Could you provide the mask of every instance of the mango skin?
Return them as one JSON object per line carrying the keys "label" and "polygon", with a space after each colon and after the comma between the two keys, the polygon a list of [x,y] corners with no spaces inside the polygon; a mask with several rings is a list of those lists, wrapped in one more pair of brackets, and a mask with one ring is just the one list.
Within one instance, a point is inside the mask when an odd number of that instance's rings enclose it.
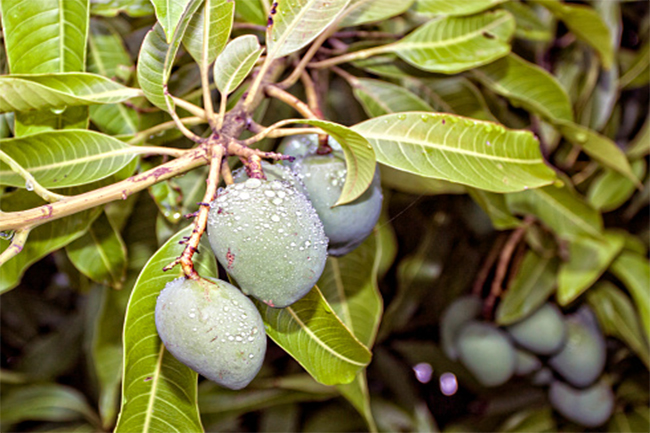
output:
{"label": "mango skin", "polygon": [[358,246],[369,236],[377,222],[381,213],[383,197],[381,189],[379,171],[377,170],[369,187],[360,197],[348,204],[333,207],[342,192],[347,171],[345,162],[342,152],[334,152],[327,155],[308,155],[297,160],[293,166],[293,170],[305,184],[309,198],[323,223],[325,232],[329,239],[329,253],[334,256],[342,256],[352,251]]}
{"label": "mango skin", "polygon": [[214,253],[220,263],[237,282],[245,294],[253,296],[272,307],[283,308],[292,304],[308,293],[318,280],[323,271],[327,256],[327,240],[320,220],[309,200],[287,182],[275,180],[267,181],[249,179],[242,183],[228,186],[211,205],[208,221],[208,237]]}
{"label": "mango skin", "polygon": [[576,389],[561,381],[554,381],[549,388],[549,399],[552,406],[561,414],[568,419],[586,427],[597,427],[605,423],[611,417],[614,407],[614,395],[610,386],[605,379],[601,379],[600,381],[584,389]]}
{"label": "mango skin", "polygon": [[441,343],[443,350],[448,358],[454,360],[458,360],[457,340],[458,334],[461,328],[467,323],[477,318],[481,311],[482,302],[478,296],[466,295],[456,299],[446,308],[441,317],[440,326],[440,331]]}
{"label": "mango skin", "polygon": [[[290,185],[307,196],[307,191],[305,186],[301,179],[287,166],[279,164],[272,164],[266,161],[261,162],[262,169],[268,181],[276,180],[289,182]],[[233,179],[235,183],[243,183],[249,178],[244,168],[241,168],[233,172]]]}
{"label": "mango skin", "polygon": [[566,340],[566,327],[563,316],[557,307],[552,304],[546,303],[529,316],[519,322],[509,326],[507,329],[513,339],[517,344],[534,353],[541,355],[550,355],[560,350]]}
{"label": "mango skin", "polygon": [[499,386],[507,382],[514,373],[516,368],[516,354],[515,349],[506,332],[489,323],[472,321],[463,326],[458,335],[457,345],[459,357],[461,361],[480,383],[487,387]]}
{"label": "mango skin", "polygon": [[267,344],[264,323],[255,305],[240,290],[226,282],[220,280],[200,281],[178,278],[168,283],[158,297],[155,312],[155,321],[158,333],[166,348],[176,359],[210,380],[230,389],[240,389],[249,384],[259,371],[263,363]]}
{"label": "mango skin", "polygon": [[[312,155],[316,154],[318,147],[318,134],[304,134],[302,135],[295,135],[286,137],[283,139],[278,147],[277,152],[288,156],[292,156],[298,159],[308,155]],[[328,145],[335,151],[342,151],[341,145],[329,135],[328,137]],[[295,162],[291,162],[284,160],[281,164],[289,166],[293,166]]]}

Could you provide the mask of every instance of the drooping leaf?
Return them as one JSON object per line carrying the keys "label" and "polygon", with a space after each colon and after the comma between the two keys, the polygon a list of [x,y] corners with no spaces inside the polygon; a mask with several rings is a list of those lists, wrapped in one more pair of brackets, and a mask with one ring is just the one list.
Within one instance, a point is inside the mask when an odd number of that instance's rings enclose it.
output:
{"label": "drooping leaf", "polygon": [[547,185],[555,179],[555,173],[544,164],[537,142],[531,132],[509,130],[500,125],[439,113],[411,112],[398,114],[391,114],[371,119],[351,127],[360,133],[373,145],[379,163],[422,176],[437,178],[496,192],[510,192]]}
{"label": "drooping leaf", "polygon": [[111,103],[119,102],[139,95],[138,90],[128,88],[101,76],[85,73],[62,73],[58,74],[28,75],[18,75],[0,76],[0,112],[23,111],[51,109],[62,109],[70,106]]}
{"label": "drooping leaf", "polygon": [[341,20],[340,27],[349,27],[376,22],[380,22],[401,14],[407,11],[416,0],[393,1],[395,0],[351,0],[347,9],[351,11]]}
{"label": "drooping leaf", "polygon": [[570,239],[578,235],[585,235],[597,238],[602,237],[603,223],[600,213],[587,204],[578,194],[566,185],[559,187],[551,185],[545,187],[506,195],[506,202],[512,212],[524,214],[531,214],[541,220],[544,224],[552,229],[561,238]]}
{"label": "drooping leaf", "polygon": [[223,95],[227,95],[234,91],[243,81],[248,75],[259,58],[263,50],[260,46],[257,37],[253,35],[245,35],[232,40],[218,57],[214,65],[214,80],[218,89]]}
{"label": "drooping leaf", "polygon": [[543,69],[511,53],[511,54],[490,64],[472,71],[474,75],[485,85],[495,92],[508,98],[514,105],[523,107],[548,119],[557,119],[569,121],[573,121],[573,110],[568,96],[558,81],[550,74]]}
{"label": "drooping leaf", "polygon": [[292,1],[279,2],[273,20],[270,37],[267,43],[267,56],[271,58],[279,58],[300,50],[312,41],[333,22],[351,0],[296,0]]}
{"label": "drooping leaf", "polygon": [[500,230],[506,230],[515,228],[521,225],[520,220],[513,216],[507,207],[504,195],[481,190],[479,189],[469,188],[468,193],[472,198],[486,213],[490,218],[495,229]]}
{"label": "drooping leaf", "polygon": [[624,236],[614,231],[606,231],[602,239],[596,239],[592,237],[576,236],[569,245],[569,261],[562,264],[559,269],[558,280],[557,299],[560,305],[568,305],[596,282],[598,278],[602,275],[622,249],[624,244]]}
{"label": "drooping leaf", "polygon": [[151,0],[153,5],[158,23],[159,23],[164,31],[166,44],[171,44],[172,40],[177,29],[183,19],[184,14],[190,6],[189,6],[192,0]]}
{"label": "drooping leaf", "polygon": [[648,368],[650,368],[650,353],[647,340],[643,335],[640,321],[630,299],[620,290],[614,285],[607,281],[597,283],[587,294],[587,300],[598,318],[598,321],[605,334],[615,337],[623,341],[635,352]]}
{"label": "drooping leaf", "polygon": [[451,74],[457,73],[489,63],[506,55],[511,51],[509,41],[515,31],[515,23],[513,17],[507,12],[502,10],[465,17],[451,17],[429,21],[399,41],[389,45],[377,47],[376,51],[385,52],[391,51],[410,64],[418,68],[431,72]]}
{"label": "drooping leaf", "polygon": [[506,0],[456,0],[452,2],[445,0],[417,0],[414,8],[415,12],[426,15],[437,16],[461,16],[470,15],[484,11],[504,2]]}
{"label": "drooping leaf", "polygon": [[[190,234],[193,226],[189,226],[170,238],[150,259],[144,267],[137,280],[129,300],[124,327],[124,366],[122,396],[122,406],[115,432],[202,432],[197,403],[197,373],[175,359],[165,348],[157,334],[154,317],[157,296],[166,283],[181,275],[179,267],[165,273],[162,269],[182,253],[184,246],[178,243],[181,238]],[[215,261],[207,255],[195,256],[194,263],[197,272],[205,277],[217,275]],[[203,248],[210,248],[204,244]]]}
{"label": "drooping leaf", "polygon": [[585,5],[569,4],[556,0],[534,0],[534,2],[540,4],[546,8],[559,19],[562,20],[572,33],[595,49],[599,55],[605,69],[609,69],[613,63],[614,57],[614,52],[610,40],[610,33],[609,29],[597,12],[591,7]]}
{"label": "drooping leaf", "polygon": [[[139,152],[138,147],[129,145],[110,136],[87,130],[64,130],[45,132],[19,138],[0,139],[0,149],[30,173],[44,188],[59,188],[86,184],[106,177],[117,172],[128,164]],[[14,172],[4,162],[0,162],[0,184],[26,188],[24,179]]]}
{"label": "drooping leaf", "polygon": [[[636,185],[630,180],[619,173],[609,169],[598,175],[590,185],[587,191],[587,199],[593,207],[603,212],[607,212],[617,209],[631,197],[636,190]],[[646,172],[646,162],[642,159],[638,159],[631,164],[633,174],[637,179],[642,179]]]}
{"label": "drooping leaf", "polygon": [[371,354],[368,350],[339,319],[325,299],[316,285],[305,297],[288,307],[281,309],[272,308],[258,301],[255,301],[265,322],[267,335],[302,365],[315,380],[326,385],[350,383],[363,368],[370,362]]}
{"label": "drooping leaf", "polygon": [[362,105],[369,117],[377,117],[385,114],[408,111],[415,111],[434,112],[433,108],[419,97],[403,87],[381,80],[366,78],[349,77],[348,81],[352,88],[355,96]]}
{"label": "drooping leaf", "polygon": [[205,0],[202,6],[194,15],[190,21],[187,29],[183,38],[183,44],[192,57],[200,66],[205,62],[205,67],[212,63],[225,47],[231,32],[234,16],[235,2],[231,0]]}
{"label": "drooping leaf", "polygon": [[[149,101],[162,110],[167,111],[166,98],[173,108],[173,102],[170,97],[165,95],[164,88],[169,80],[175,57],[186,30],[193,15],[201,4],[201,0],[188,0],[187,6],[174,30],[172,35],[166,38],[162,25],[158,23],[146,35],[140,49],[137,72],[138,81],[145,95]],[[157,0],[161,3],[166,0]]]}
{"label": "drooping leaf", "polygon": [[107,1],[99,0],[91,0],[91,7],[90,11],[92,15],[95,15],[109,17],[114,17],[121,13],[125,14],[132,17],[140,17],[152,15],[154,13],[154,9],[151,0],[113,0]]}
{"label": "drooping leaf", "polygon": [[514,280],[503,296],[496,312],[496,322],[502,326],[514,323],[530,315],[545,303],[556,287],[558,262],[556,258],[542,257],[530,249],[526,254],[517,274]]}
{"label": "drooping leaf", "polygon": [[650,291],[648,288],[648,281],[650,281],[650,264],[646,257],[634,252],[624,251],[612,264],[610,271],[620,280],[621,280],[633,298],[636,307],[640,315],[646,335],[646,340],[650,335]]}
{"label": "drooping leaf", "polygon": [[68,256],[77,269],[94,281],[117,289],[121,288],[125,278],[127,265],[126,248],[120,235],[111,225],[106,215],[102,213],[93,223],[83,236],[69,244],[66,248]]}

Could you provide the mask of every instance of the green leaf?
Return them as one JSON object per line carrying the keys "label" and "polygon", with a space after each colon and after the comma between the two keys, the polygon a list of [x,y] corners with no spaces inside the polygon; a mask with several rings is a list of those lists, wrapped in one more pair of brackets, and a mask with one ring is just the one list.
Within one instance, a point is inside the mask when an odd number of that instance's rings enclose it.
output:
{"label": "green leaf", "polygon": [[243,81],[248,75],[259,58],[263,50],[260,46],[257,37],[253,35],[243,35],[231,41],[217,59],[214,65],[214,80],[218,89],[223,95],[227,95],[234,91]]}
{"label": "green leaf", "polygon": [[503,296],[496,312],[496,323],[503,326],[517,322],[531,314],[544,304],[555,288],[558,263],[556,258],[540,256],[530,249],[526,254],[515,278],[510,286]]}
{"label": "green leaf", "polygon": [[648,368],[650,368],[650,353],[647,341],[643,335],[640,321],[630,299],[620,290],[610,282],[604,281],[599,283],[588,292],[587,297],[587,301],[594,311],[605,334],[611,336],[615,337],[623,341],[635,352]]}
{"label": "green leaf", "polygon": [[[623,67],[625,73],[622,73],[619,82],[619,87],[627,90],[644,86],[648,84],[649,78],[648,69],[650,65],[650,43],[646,42],[640,47],[638,51],[634,52],[633,57],[630,59],[628,68]],[[627,52],[621,51],[619,54],[622,57]],[[626,64],[622,62],[623,66]]]}
{"label": "green leaf", "polygon": [[370,405],[370,398],[365,370],[358,374],[354,381],[348,384],[338,385],[337,388],[341,393],[362,416],[366,422],[367,425],[370,432],[376,432],[377,429]]}
{"label": "green leaf", "polygon": [[97,416],[89,405],[84,395],[74,388],[56,384],[43,384],[41,385],[29,385],[18,388],[4,395],[0,407],[0,415],[5,429],[11,424],[15,424],[24,421],[67,421],[85,419],[97,426],[99,425]]}
{"label": "green leaf", "polygon": [[121,13],[123,13],[131,17],[140,17],[152,15],[154,10],[150,0],[111,0],[108,2],[100,0],[91,0],[91,7],[90,11],[92,15],[95,15],[107,17],[114,17]]}
{"label": "green leaf", "polygon": [[515,17],[516,25],[515,36],[518,38],[528,39],[533,41],[548,42],[552,40],[554,36],[552,32],[551,26],[542,21],[533,8],[529,5],[519,2],[507,2],[502,4],[503,8],[511,13]]}
{"label": "green leaf", "polygon": [[501,10],[468,17],[451,17],[432,20],[417,29],[399,41],[387,46],[377,47],[378,51],[384,52],[391,51],[410,64],[418,68],[431,72],[451,74],[457,73],[489,63],[506,55],[510,52],[509,41],[515,31],[515,23],[513,18],[508,12]]}
{"label": "green leaf", "polygon": [[[166,97],[173,108],[173,102],[169,96],[165,96],[164,89],[169,80],[175,57],[191,18],[201,4],[201,0],[188,0],[188,5],[173,33],[173,37],[169,36],[166,40],[165,32],[159,21],[146,35],[140,49],[137,72],[138,81],[147,99],[162,110],[167,111]],[[157,0],[162,4],[164,0]]]}
{"label": "green leaf", "polygon": [[0,76],[0,112],[22,111],[52,109],[54,110],[61,109],[71,106],[112,103],[119,102],[134,97],[139,96],[140,92],[121,85],[102,76],[85,73],[62,73],[58,74],[28,75],[18,75]]}
{"label": "green leaf", "polygon": [[261,2],[266,0],[248,0],[246,1],[235,1],[235,9],[236,15],[244,20],[244,22],[265,26],[267,23],[267,11]]}
{"label": "green leaf", "polygon": [[555,173],[544,164],[537,141],[529,131],[509,130],[500,125],[445,114],[417,112],[391,114],[371,119],[353,126],[352,129],[362,134],[373,145],[378,162],[405,171],[427,177],[442,179],[495,192],[510,192],[547,185],[555,179]]}
{"label": "green leaf", "polygon": [[469,188],[468,193],[472,198],[486,213],[490,218],[495,229],[500,230],[506,230],[513,229],[521,225],[520,220],[513,216],[508,209],[504,195],[473,188]]}
{"label": "green leaf", "polygon": [[[52,252],[58,250],[83,235],[98,213],[98,209],[81,212],[37,227],[30,231],[26,244],[20,253],[2,265],[0,273],[0,293],[10,290],[18,284],[27,268],[31,265]],[[44,203],[36,195],[25,190],[21,189],[2,197],[2,211],[9,212],[42,205]],[[7,240],[1,239],[0,244],[0,252],[5,250],[10,245]]]}
{"label": "green leaf", "polygon": [[158,23],[159,23],[164,31],[165,39],[167,44],[171,44],[173,38],[176,32],[178,27],[183,19],[185,13],[190,7],[191,0],[151,0],[154,8]]}
{"label": "green leaf", "polygon": [[369,117],[377,117],[385,114],[408,111],[425,111],[434,112],[433,108],[418,96],[403,87],[381,80],[365,78],[350,77],[346,77],[353,90],[355,96],[359,101]]}
{"label": "green leaf", "polygon": [[101,75],[108,78],[113,78],[117,77],[119,69],[123,67],[133,67],[133,62],[128,52],[123,43],[122,37],[116,29],[106,22],[98,19],[91,20],[90,32],[88,42],[88,72]]}
{"label": "green leaf", "polygon": [[624,251],[613,263],[610,269],[613,274],[623,283],[631,295],[641,318],[646,337],[650,336],[650,291],[648,288],[648,281],[650,281],[650,264],[645,256],[632,252]]}
{"label": "green leaf", "polygon": [[302,365],[315,380],[326,385],[350,383],[363,368],[370,362],[371,354],[368,350],[339,319],[325,299],[316,285],[305,297],[290,306],[283,309],[272,308],[258,301],[255,302],[265,322],[267,335]]}
{"label": "green leaf", "polygon": [[459,16],[470,15],[485,11],[507,0],[456,0],[452,2],[445,0],[417,0],[413,11],[421,14],[433,16]]}
{"label": "green leaf", "polygon": [[588,155],[605,167],[610,168],[620,173],[637,184],[639,182],[634,174],[627,158],[621,149],[610,139],[590,129],[571,122],[560,121],[556,121],[555,124],[558,129],[565,138],[574,144],[581,147]]}
{"label": "green leaf", "polygon": [[546,8],[559,19],[563,21],[570,31],[577,37],[593,47],[600,56],[604,68],[608,69],[612,66],[614,59],[614,52],[612,48],[610,32],[609,29],[600,16],[593,8],[585,5],[567,4],[557,0],[532,0],[536,3],[540,4]]}
{"label": "green leaf", "polygon": [[600,213],[587,204],[579,195],[565,184],[562,188],[552,185],[541,188],[506,195],[506,202],[512,213],[531,214],[538,218],[561,238],[571,239],[579,235],[585,235],[597,238],[602,237],[603,223]]}
{"label": "green leaf", "polygon": [[388,19],[401,14],[407,11],[416,0],[409,0],[399,1],[391,0],[352,0],[348,6],[349,11],[340,23],[340,27],[351,27],[360,25],[388,20]]}
{"label": "green leaf", "polygon": [[493,91],[508,98],[514,105],[523,107],[548,119],[555,119],[573,121],[573,110],[568,96],[559,82],[550,74],[543,69],[511,53],[511,54],[490,64],[472,71],[475,77]]}
{"label": "green leaf", "polygon": [[301,49],[312,41],[333,22],[351,0],[296,0],[279,2],[274,16],[270,34],[270,40],[267,40],[267,56],[274,59],[288,55]]}
{"label": "green leaf", "polygon": [[90,107],[90,119],[97,128],[108,135],[132,135],[138,132],[140,120],[138,114],[135,109],[119,104],[107,104],[103,105],[94,105]]}
{"label": "green leaf", "polygon": [[[44,188],[56,188],[80,185],[102,179],[117,172],[128,164],[141,151],[135,146],[131,146],[114,138],[97,132],[85,130],[65,130],[61,131],[50,131],[23,137],[0,140],[0,149],[30,173]],[[0,161],[0,184],[26,188],[24,179],[14,172],[4,163]]]}
{"label": "green leaf", "polygon": [[633,140],[628,146],[626,152],[629,158],[633,159],[642,157],[646,155],[650,154],[650,118],[646,118],[646,119],[640,131],[635,135]]}
{"label": "green leaf", "polygon": [[426,100],[439,111],[447,112],[475,119],[481,120],[496,121],[496,119],[491,113],[482,94],[479,90],[471,81],[464,77],[457,76],[447,78],[420,80],[424,88],[418,93]]}
{"label": "green leaf", "polygon": [[541,409],[525,409],[516,413],[511,416],[499,427],[498,432],[504,432],[512,433],[516,432],[529,433],[554,432],[558,431],[553,415],[552,411],[550,407],[546,407]]}
{"label": "green leaf", "polygon": [[602,240],[590,237],[576,236],[569,245],[569,261],[561,264],[558,277],[557,299],[560,305],[567,305],[573,301],[596,282],[623,248],[625,239],[621,234],[614,231],[606,231]]}
{"label": "green leaf", "polygon": [[[191,225],[170,238],[150,259],[141,271],[129,300],[124,327],[124,366],[122,396],[122,407],[115,432],[202,432],[197,403],[197,373],[175,359],[165,348],[157,334],[154,317],[157,296],[167,283],[180,275],[180,268],[165,273],[162,269],[182,253],[184,246],[177,243],[184,236],[188,236],[192,230]],[[207,255],[195,256],[194,266],[202,276],[217,276],[215,260]],[[208,250],[209,246],[203,245],[204,249]]]}
{"label": "green leaf", "polygon": [[84,235],[71,243],[66,248],[67,255],[79,271],[94,281],[117,289],[121,289],[125,278],[127,266],[126,247],[120,235],[111,225],[104,212],[95,220]]}
{"label": "green leaf", "polygon": [[[632,196],[636,190],[636,185],[626,177],[612,170],[607,169],[598,175],[589,186],[587,193],[587,199],[593,207],[603,212],[608,212],[618,208]],[[631,164],[633,174],[637,178],[642,179],[646,172],[646,163],[644,159],[638,159]]]}
{"label": "green leaf", "polygon": [[192,57],[201,66],[205,61],[205,67],[212,63],[225,47],[231,32],[234,16],[235,1],[230,0],[206,0],[201,7],[194,15],[190,21],[186,32],[183,38],[183,44]]}
{"label": "green leaf", "polygon": [[402,192],[418,195],[462,194],[466,193],[467,189],[463,186],[458,184],[437,179],[424,177],[396,169],[379,163],[382,187],[389,188]]}

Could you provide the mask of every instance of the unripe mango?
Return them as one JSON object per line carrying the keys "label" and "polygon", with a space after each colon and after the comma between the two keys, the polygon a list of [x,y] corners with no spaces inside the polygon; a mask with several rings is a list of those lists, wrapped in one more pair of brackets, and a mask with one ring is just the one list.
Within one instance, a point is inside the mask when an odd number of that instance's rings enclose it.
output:
{"label": "unripe mango", "polygon": [[441,345],[447,357],[453,360],[458,359],[457,343],[459,330],[467,323],[477,318],[481,310],[481,301],[479,297],[468,295],[456,299],[446,308],[441,317],[440,326]]}
{"label": "unripe mango", "polygon": [[287,182],[275,180],[267,181],[249,179],[242,183],[230,185],[221,192],[216,200],[212,203],[208,221],[208,235],[211,246],[219,262],[238,283],[244,293],[253,296],[272,307],[283,308],[295,302],[309,292],[322,274],[327,256],[327,241],[322,224],[309,200]]}
{"label": "unripe mango", "polygon": [[551,303],[546,303],[529,316],[519,322],[509,326],[507,330],[510,334],[516,343],[534,353],[542,355],[549,355],[559,351],[566,339],[566,327],[563,316],[557,307]]}
{"label": "unripe mango", "polygon": [[600,381],[584,389],[576,389],[561,381],[554,381],[549,388],[549,399],[551,404],[557,411],[570,420],[587,427],[596,427],[605,423],[610,417],[613,411],[614,405],[614,396],[610,385],[605,379],[601,379]]}
{"label": "unripe mango", "polygon": [[231,389],[242,389],[257,375],[262,365],[266,349],[266,335],[263,321],[255,305],[235,287],[221,280],[191,280],[184,278],[178,278],[168,283],[158,297],[155,312],[155,322],[158,333],[166,348],[176,359],[212,381]]}
{"label": "unripe mango", "polygon": [[527,375],[534,372],[538,370],[542,367],[541,361],[533,354],[524,350],[520,349],[516,349],[516,358],[517,358],[515,374],[522,376]]}

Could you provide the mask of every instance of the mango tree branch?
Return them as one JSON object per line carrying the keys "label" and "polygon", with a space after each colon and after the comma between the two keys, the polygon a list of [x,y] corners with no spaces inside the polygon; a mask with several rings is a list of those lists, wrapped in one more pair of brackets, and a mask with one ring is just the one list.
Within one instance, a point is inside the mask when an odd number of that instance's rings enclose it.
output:
{"label": "mango tree branch", "polygon": [[12,158],[1,150],[0,151],[0,160],[6,164],[16,173],[24,179],[26,183],[26,188],[28,184],[34,192],[46,201],[51,202],[58,201],[66,196],[58,194],[52,192],[40,185],[32,175],[24,168]]}
{"label": "mango tree branch", "polygon": [[22,229],[24,230],[19,230],[14,233],[12,238],[11,243],[8,248],[3,251],[0,255],[0,266],[4,265],[7,262],[12,258],[21,252],[25,244],[29,234],[30,230],[28,229]]}
{"label": "mango tree branch", "polygon": [[[168,109],[168,112],[176,124],[181,133],[194,142],[199,143],[203,141],[202,138],[195,134],[186,127],[181,121],[171,104],[168,98],[164,98]],[[164,94],[173,98],[169,92],[166,84],[163,86]],[[176,102],[178,106],[182,106],[177,102]],[[196,117],[201,117],[200,115]]]}
{"label": "mango tree branch", "polygon": [[[299,123],[303,119],[286,119],[277,122],[262,131],[251,137],[247,139],[239,141],[239,143],[245,146],[249,146],[267,137],[275,130],[291,124]],[[322,129],[316,128],[312,128],[317,130],[321,133],[323,133]]]}
{"label": "mango tree branch", "polygon": [[322,61],[310,63],[308,67],[316,69],[330,68],[332,66],[357,60],[361,60],[373,56],[393,51],[392,43],[380,46],[357,51],[345,54],[340,56],[327,59]]}
{"label": "mango tree branch", "polygon": [[[149,138],[153,138],[154,136],[163,132],[177,127],[177,122],[174,120],[162,123],[137,133],[126,143],[134,145],[144,142]],[[192,126],[205,123],[205,120],[199,117],[187,117],[178,119],[183,125]]]}
{"label": "mango tree branch", "polygon": [[301,114],[304,118],[318,119],[322,118],[317,115],[307,104],[298,98],[282,89],[274,85],[268,85],[264,88],[267,95],[275,98],[289,105]]}
{"label": "mango tree branch", "polygon": [[156,183],[184,173],[190,170],[206,164],[209,160],[205,146],[200,146],[185,153],[180,157],[147,171],[111,185],[81,194],[72,196],[68,196],[54,203],[22,211],[0,213],[0,231],[9,230],[28,230],[49,222],[101,205],[120,199],[125,199],[132,194],[142,190]]}

